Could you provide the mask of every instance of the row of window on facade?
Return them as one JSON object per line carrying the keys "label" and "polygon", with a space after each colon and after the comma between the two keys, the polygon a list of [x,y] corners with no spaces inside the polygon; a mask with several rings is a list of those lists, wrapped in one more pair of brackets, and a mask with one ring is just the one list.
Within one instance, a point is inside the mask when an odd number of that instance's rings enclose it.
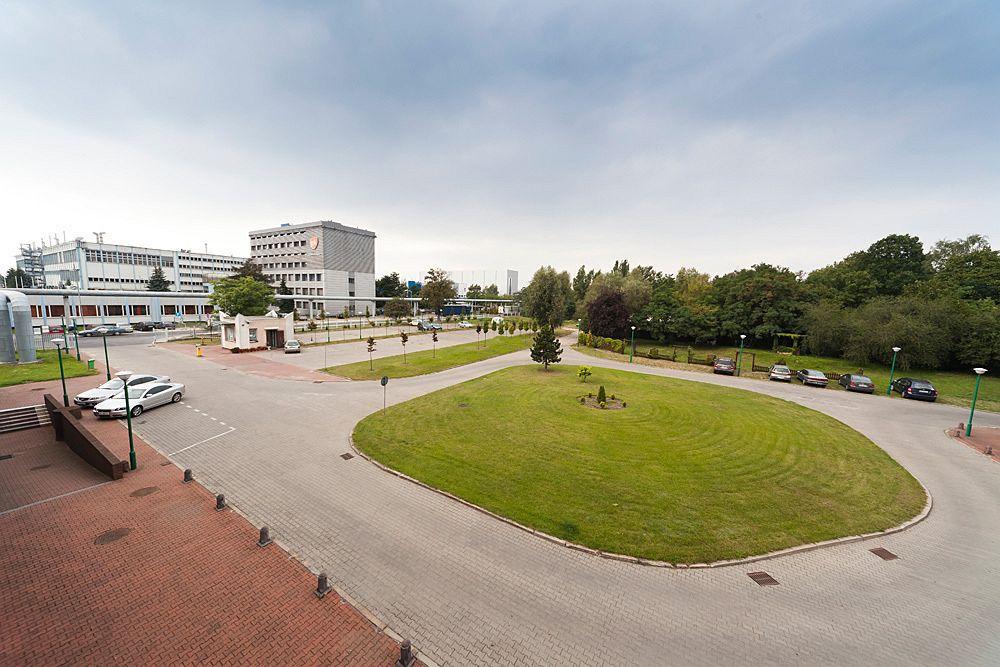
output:
{"label": "row of window on facade", "polygon": [[[62,304],[45,304],[45,312],[43,316],[43,307],[39,305],[31,305],[31,311],[32,317],[37,318],[47,317],[51,318],[72,317],[98,317],[102,315],[108,317],[133,315],[138,316],[150,315],[150,306],[145,304],[131,304],[127,307],[122,304],[71,304],[67,311]],[[162,306],[162,315],[197,315],[201,313],[213,313],[213,305],[208,304],[202,305],[200,312],[197,305],[193,304],[176,305],[167,304]]]}
{"label": "row of window on facade", "polygon": [[173,267],[173,256],[154,255],[139,253],[85,249],[86,261],[92,262],[130,264],[152,266]]}
{"label": "row of window on facade", "polygon": [[281,249],[303,247],[307,244],[305,240],[296,240],[294,241],[282,242],[262,244],[252,245],[251,250],[253,253],[267,249]]}
{"label": "row of window on facade", "polygon": [[303,262],[296,261],[294,262],[281,262],[267,263],[259,264],[264,268],[274,269],[281,268],[305,268],[306,264]]}

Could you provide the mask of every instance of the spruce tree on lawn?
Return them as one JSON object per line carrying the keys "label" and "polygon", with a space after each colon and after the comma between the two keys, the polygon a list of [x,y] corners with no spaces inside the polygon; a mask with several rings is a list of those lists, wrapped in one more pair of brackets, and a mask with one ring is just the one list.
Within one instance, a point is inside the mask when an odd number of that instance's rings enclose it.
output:
{"label": "spruce tree on lawn", "polygon": [[544,325],[535,336],[530,352],[532,360],[538,363],[542,363],[546,371],[549,365],[561,362],[561,344],[556,337],[552,327]]}

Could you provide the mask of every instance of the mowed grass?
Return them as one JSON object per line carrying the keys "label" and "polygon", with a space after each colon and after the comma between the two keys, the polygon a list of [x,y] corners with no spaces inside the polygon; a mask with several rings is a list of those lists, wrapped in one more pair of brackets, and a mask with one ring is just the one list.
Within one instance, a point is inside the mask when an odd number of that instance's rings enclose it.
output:
{"label": "mowed grass", "polygon": [[[444,347],[435,350],[425,350],[406,354],[405,364],[403,354],[373,359],[374,370],[370,370],[368,361],[329,367],[321,369],[330,374],[355,380],[374,380],[386,376],[393,378],[407,377],[436,372],[505,354],[529,348],[533,339],[532,335],[501,336],[496,335],[484,341],[467,343]],[[399,346],[398,340],[394,343],[384,344]]]}
{"label": "mowed grass", "polygon": [[[585,385],[576,378],[577,367],[556,367],[547,373],[532,365],[508,368],[392,407],[360,421],[354,435],[356,446],[384,464],[525,525],[600,550],[678,563],[696,563],[750,556],[802,544],[890,528],[918,514],[926,500],[920,483],[871,441],[831,417],[780,399],[707,384],[599,368]],[[579,404],[579,397],[601,385],[628,404],[624,410],[599,410]]]}
{"label": "mowed grass", "polygon": [[[59,379],[60,375],[57,354],[56,350],[37,350],[36,355],[41,361],[37,363],[9,365],[0,365],[0,387],[16,385],[24,383]],[[76,361],[75,352],[63,353],[64,376],[68,378],[90,375],[96,373],[87,369],[86,361]]]}

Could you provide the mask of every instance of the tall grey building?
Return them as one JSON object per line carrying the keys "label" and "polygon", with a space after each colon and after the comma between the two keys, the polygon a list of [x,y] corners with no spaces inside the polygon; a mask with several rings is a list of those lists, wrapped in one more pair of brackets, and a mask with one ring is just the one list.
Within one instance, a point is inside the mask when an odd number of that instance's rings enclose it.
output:
{"label": "tall grey building", "polygon": [[374,315],[375,301],[328,301],[314,299],[323,296],[375,297],[374,243],[376,235],[372,232],[331,221],[317,221],[300,224],[285,224],[275,227],[250,232],[251,259],[260,265],[265,275],[276,285],[283,279],[294,296],[294,306],[300,315],[311,316],[323,310],[332,315],[341,313],[345,307],[352,313],[362,314],[367,310]]}

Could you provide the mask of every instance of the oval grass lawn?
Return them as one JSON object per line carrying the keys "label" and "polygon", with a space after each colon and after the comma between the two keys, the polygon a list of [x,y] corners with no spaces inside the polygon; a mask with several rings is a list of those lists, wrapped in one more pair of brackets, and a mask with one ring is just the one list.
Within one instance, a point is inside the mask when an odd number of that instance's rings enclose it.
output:
{"label": "oval grass lawn", "polygon": [[[591,548],[676,563],[695,563],[751,556],[802,544],[890,528],[918,514],[927,498],[916,480],[874,443],[837,420],[796,404],[743,390],[595,367],[586,385],[577,380],[575,367],[553,367],[548,373],[533,365],[502,370],[392,407],[360,421],[353,436],[357,447],[383,464],[523,524]],[[600,410],[580,404],[579,397],[601,385],[628,405],[622,410]]]}

